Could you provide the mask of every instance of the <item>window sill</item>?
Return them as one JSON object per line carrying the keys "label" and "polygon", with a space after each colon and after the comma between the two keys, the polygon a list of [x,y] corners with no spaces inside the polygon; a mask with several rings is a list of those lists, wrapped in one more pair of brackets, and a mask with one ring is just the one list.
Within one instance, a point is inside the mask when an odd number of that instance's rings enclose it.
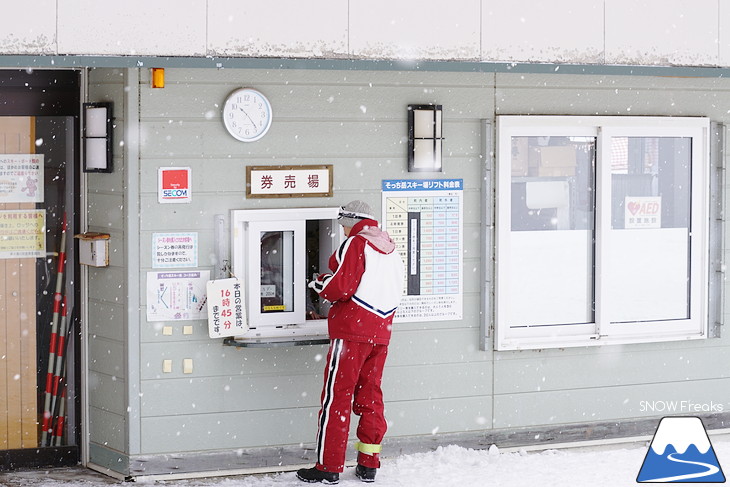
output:
{"label": "window sill", "polygon": [[295,337],[270,337],[248,338],[235,337],[223,339],[223,345],[229,346],[233,346],[237,348],[261,348],[284,347],[296,346],[317,345],[329,344],[329,338],[325,336],[299,336]]}
{"label": "window sill", "polygon": [[564,336],[553,339],[547,338],[539,338],[531,339],[527,338],[513,339],[505,339],[499,345],[495,347],[497,351],[513,351],[534,350],[564,348],[587,347],[651,343],[656,343],[678,341],[699,340],[708,338],[707,333],[700,333],[692,334],[682,333],[682,334],[658,336],[654,335],[612,336],[605,336],[601,337],[596,335],[588,336],[572,337]]}

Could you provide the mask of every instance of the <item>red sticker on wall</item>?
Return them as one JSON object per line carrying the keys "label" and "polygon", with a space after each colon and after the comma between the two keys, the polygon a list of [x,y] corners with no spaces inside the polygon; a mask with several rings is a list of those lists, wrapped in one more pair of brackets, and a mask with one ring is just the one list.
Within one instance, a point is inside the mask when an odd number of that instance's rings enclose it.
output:
{"label": "red sticker on wall", "polygon": [[170,168],[159,168],[158,181],[158,199],[159,203],[187,203],[191,201],[191,169],[188,167],[184,168],[178,167],[172,167]]}

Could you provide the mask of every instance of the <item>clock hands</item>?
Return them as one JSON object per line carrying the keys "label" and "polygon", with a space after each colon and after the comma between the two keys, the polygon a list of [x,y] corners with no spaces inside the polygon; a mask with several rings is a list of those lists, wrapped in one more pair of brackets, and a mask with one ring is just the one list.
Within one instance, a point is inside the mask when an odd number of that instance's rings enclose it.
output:
{"label": "clock hands", "polygon": [[241,107],[238,108],[246,115],[246,116],[251,122],[254,127],[255,128],[256,128],[256,124],[255,122],[247,112]]}

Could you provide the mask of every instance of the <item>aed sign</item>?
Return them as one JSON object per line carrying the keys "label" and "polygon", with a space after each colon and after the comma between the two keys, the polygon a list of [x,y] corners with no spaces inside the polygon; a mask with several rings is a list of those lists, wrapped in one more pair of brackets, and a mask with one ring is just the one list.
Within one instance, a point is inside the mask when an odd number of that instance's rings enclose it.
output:
{"label": "aed sign", "polygon": [[189,203],[192,197],[191,182],[191,168],[187,167],[160,167],[158,174],[158,203]]}
{"label": "aed sign", "polygon": [[651,197],[626,196],[624,213],[625,217],[625,229],[652,229],[661,228],[661,196]]}

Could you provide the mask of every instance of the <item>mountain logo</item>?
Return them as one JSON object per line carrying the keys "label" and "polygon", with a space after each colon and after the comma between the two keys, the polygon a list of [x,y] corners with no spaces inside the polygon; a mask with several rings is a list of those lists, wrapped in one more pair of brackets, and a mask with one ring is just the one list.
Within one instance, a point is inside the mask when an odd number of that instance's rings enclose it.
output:
{"label": "mountain logo", "polygon": [[665,417],[660,421],[636,480],[641,483],[688,482],[717,483],[724,483],[726,480],[706,431],[704,425],[699,417]]}

